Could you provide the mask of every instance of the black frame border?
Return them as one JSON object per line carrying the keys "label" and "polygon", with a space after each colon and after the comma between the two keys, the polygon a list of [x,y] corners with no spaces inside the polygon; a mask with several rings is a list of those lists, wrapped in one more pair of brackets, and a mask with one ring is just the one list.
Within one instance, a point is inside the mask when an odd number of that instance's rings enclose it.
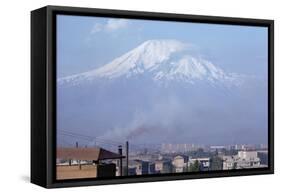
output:
{"label": "black frame border", "polygon": [[[144,12],[136,11],[115,10],[88,8],[69,7],[55,6],[44,7],[46,10],[46,81],[46,143],[46,183],[45,187],[50,188],[78,186],[101,185],[159,181],[181,180],[190,179],[224,177],[248,175],[270,174],[274,174],[274,21],[272,20],[253,19],[226,17],[191,15],[167,13]],[[87,16],[93,16],[150,20],[175,21],[214,24],[239,25],[246,26],[259,26],[268,28],[268,128],[269,168],[244,169],[242,170],[213,171],[190,173],[150,175],[119,177],[108,179],[97,179],[93,178],[69,180],[56,180],[56,106],[56,14],[68,15]]]}

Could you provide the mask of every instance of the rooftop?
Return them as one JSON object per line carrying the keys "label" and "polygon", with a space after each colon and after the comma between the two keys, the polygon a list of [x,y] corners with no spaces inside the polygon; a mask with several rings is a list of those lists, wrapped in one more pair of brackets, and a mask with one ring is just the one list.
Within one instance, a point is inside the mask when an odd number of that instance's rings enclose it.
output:
{"label": "rooftop", "polygon": [[120,155],[120,154],[109,151],[99,147],[87,148],[67,148],[61,147],[63,148],[57,148],[57,157],[58,159],[77,160],[96,161],[110,159],[118,159],[125,158],[125,156]]}

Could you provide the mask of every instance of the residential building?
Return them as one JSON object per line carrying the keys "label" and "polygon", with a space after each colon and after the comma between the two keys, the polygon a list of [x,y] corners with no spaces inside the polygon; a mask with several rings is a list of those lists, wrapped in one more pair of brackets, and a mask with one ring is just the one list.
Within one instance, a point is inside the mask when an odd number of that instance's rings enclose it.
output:
{"label": "residential building", "polygon": [[260,160],[260,159],[258,156],[258,155],[257,151],[238,151],[238,154],[233,156],[224,156],[222,157],[223,161],[223,170],[234,169],[255,168],[261,167]]}
{"label": "residential building", "polygon": [[140,160],[130,160],[129,163],[128,167],[129,169],[129,175],[138,175],[149,174],[149,162]]}
{"label": "residential building", "polygon": [[173,166],[174,166],[175,172],[184,172],[184,170],[187,166],[188,158],[187,156],[183,156],[179,155],[175,157],[174,158],[172,162]]}
{"label": "residential building", "polygon": [[155,173],[171,173],[172,171],[172,165],[170,160],[156,160],[155,163]]}

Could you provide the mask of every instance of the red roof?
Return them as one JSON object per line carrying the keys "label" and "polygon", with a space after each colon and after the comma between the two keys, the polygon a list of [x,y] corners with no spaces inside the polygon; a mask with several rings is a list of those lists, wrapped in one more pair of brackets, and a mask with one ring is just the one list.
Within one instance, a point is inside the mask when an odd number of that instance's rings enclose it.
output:
{"label": "red roof", "polygon": [[116,159],[125,158],[125,157],[121,155],[98,147],[93,147],[95,148],[57,148],[57,158],[60,159],[68,159],[68,160],[72,159],[77,160],[81,160],[96,161],[110,159]]}

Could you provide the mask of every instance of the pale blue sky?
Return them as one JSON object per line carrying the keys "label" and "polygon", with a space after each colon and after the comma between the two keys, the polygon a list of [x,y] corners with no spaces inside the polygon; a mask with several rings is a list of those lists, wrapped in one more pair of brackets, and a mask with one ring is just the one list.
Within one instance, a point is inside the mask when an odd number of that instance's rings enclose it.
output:
{"label": "pale blue sky", "polygon": [[195,23],[177,22],[142,20],[128,19],[117,19],[101,17],[75,16],[57,15],[57,41],[58,77],[61,77],[87,71],[96,68],[109,62],[115,58],[136,47],[144,41],[152,39],[175,39],[193,45],[196,52],[208,59],[226,71],[243,74],[262,76],[267,76],[267,27],[255,27],[232,25],[203,24]]}

